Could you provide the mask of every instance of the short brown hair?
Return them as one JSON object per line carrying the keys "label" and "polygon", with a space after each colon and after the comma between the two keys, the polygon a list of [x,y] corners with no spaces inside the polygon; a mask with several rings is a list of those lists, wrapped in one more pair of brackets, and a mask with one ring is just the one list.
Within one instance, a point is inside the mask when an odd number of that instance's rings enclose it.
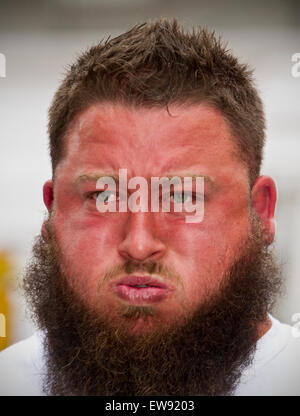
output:
{"label": "short brown hair", "polygon": [[189,103],[193,104],[205,102],[220,110],[229,123],[234,137],[238,145],[240,157],[248,166],[251,185],[259,174],[262,158],[265,124],[262,102],[253,83],[252,73],[247,65],[239,63],[222,42],[214,33],[202,28],[186,33],[176,20],[159,19],[153,22],[149,22],[134,26],[131,30],[115,38],[103,41],[82,54],[70,68],[55,95],[49,111],[49,124],[50,150],[53,172],[63,155],[64,147],[64,137],[71,122],[77,114],[95,102],[107,101],[145,107],[164,106],[174,103]]}

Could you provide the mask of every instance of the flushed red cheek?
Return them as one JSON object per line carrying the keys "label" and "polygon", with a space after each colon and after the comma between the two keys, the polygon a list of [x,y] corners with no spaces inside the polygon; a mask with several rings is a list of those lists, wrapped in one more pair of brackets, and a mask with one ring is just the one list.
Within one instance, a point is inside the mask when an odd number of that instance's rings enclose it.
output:
{"label": "flushed red cheek", "polygon": [[88,225],[85,221],[73,220],[58,222],[56,235],[58,239],[58,243],[61,251],[67,275],[70,281],[83,292],[93,291],[97,282],[108,269],[115,265],[117,261],[116,256],[116,247],[117,243],[114,231],[111,227],[103,226],[99,221],[94,225],[92,220]]}

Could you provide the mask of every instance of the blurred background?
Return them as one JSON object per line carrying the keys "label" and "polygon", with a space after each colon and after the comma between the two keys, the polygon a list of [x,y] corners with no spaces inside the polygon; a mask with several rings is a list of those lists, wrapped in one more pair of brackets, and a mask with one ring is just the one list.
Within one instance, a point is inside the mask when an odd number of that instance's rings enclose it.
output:
{"label": "blurred background", "polygon": [[[285,295],[279,300],[274,315],[284,322],[291,324],[292,315],[300,312],[300,188],[300,146],[299,129],[300,107],[300,71],[292,71],[292,56],[300,51],[300,0],[249,1],[185,0],[27,0],[20,1],[0,0],[0,77],[0,296],[0,322],[2,326],[0,333],[0,349],[33,333],[34,327],[26,312],[23,297],[18,287],[26,261],[30,256],[33,239],[39,232],[45,211],[42,200],[42,185],[51,175],[47,136],[47,112],[50,102],[67,66],[83,51],[108,35],[115,36],[129,29],[134,24],[159,17],[176,17],[187,29],[193,26],[204,25],[222,35],[236,55],[255,69],[256,82],[265,104],[268,127],[263,173],[274,177],[278,187],[279,197],[276,214],[277,222],[276,250],[282,262],[285,280]],[[3,337],[3,324],[5,320],[5,333]]]}

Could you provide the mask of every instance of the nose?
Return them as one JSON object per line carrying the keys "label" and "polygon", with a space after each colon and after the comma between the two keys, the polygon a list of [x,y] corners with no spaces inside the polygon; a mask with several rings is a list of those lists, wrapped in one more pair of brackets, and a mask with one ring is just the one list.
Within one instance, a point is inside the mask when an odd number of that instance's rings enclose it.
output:
{"label": "nose", "polygon": [[148,259],[153,261],[162,258],[166,251],[166,245],[157,236],[155,230],[157,230],[155,223],[154,214],[150,212],[137,212],[135,213],[130,213],[128,220],[125,226],[125,236],[119,245],[118,249],[121,256],[127,260],[144,261]]}

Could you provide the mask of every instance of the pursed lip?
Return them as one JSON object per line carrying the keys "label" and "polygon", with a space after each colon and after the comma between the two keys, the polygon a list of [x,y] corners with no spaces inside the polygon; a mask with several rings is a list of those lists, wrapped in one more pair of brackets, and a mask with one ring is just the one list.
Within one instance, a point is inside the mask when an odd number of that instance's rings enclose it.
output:
{"label": "pursed lip", "polygon": [[163,289],[171,289],[170,286],[156,278],[152,276],[148,275],[128,275],[123,277],[114,284],[119,285],[125,285],[132,286],[143,285],[147,285]]}
{"label": "pursed lip", "polygon": [[171,285],[161,281],[160,279],[153,276],[147,275],[126,275],[115,281],[111,283],[111,287],[114,293],[120,298],[134,304],[144,304],[160,302],[167,297],[173,292],[175,288]]}

